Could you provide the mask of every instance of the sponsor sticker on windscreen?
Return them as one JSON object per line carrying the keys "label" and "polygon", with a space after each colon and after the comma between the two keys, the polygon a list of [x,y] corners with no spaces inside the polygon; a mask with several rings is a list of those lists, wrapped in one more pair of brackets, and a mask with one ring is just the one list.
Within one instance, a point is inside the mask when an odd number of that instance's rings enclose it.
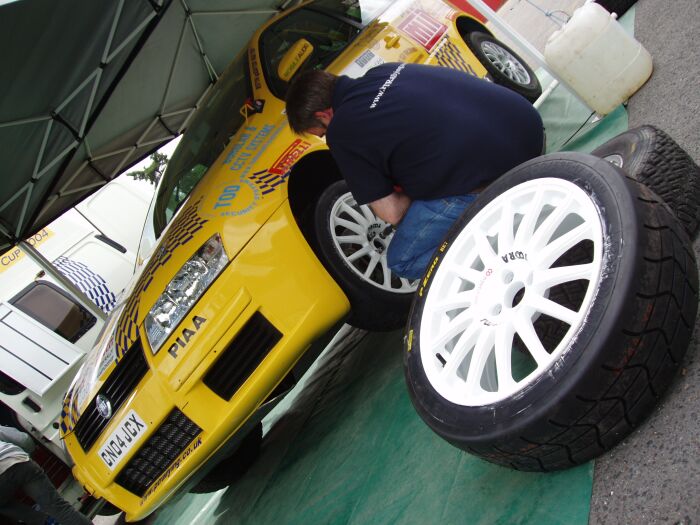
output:
{"label": "sponsor sticker on windscreen", "polygon": [[99,455],[103,461],[110,470],[114,470],[126,455],[129,450],[136,444],[147,430],[147,426],[133,409],[128,412],[126,416],[119,424],[117,428],[109,437],[103,446],[99,449]]}

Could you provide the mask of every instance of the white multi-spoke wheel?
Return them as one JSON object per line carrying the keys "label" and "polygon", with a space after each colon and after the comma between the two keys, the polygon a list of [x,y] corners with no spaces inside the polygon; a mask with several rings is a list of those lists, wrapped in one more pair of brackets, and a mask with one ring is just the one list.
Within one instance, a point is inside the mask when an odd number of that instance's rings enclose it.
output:
{"label": "white multi-spoke wheel", "polygon": [[[597,289],[602,264],[603,244],[601,219],[588,195],[572,182],[555,178],[528,181],[506,191],[479,212],[453,241],[432,281],[423,309],[420,337],[421,359],[430,383],[441,396],[454,403],[469,406],[484,406],[510,397],[534,382],[558,360],[582,325]],[[550,332],[563,334],[553,341]]]}
{"label": "white multi-spoke wheel", "polygon": [[488,72],[495,83],[505,86],[519,93],[533,102],[542,94],[541,86],[534,72],[526,62],[514,51],[494,37],[482,32],[468,32],[461,35],[470,49]]}
{"label": "white multi-spoke wheel", "polygon": [[401,293],[411,293],[417,288],[415,283],[392,273],[387,264],[387,251],[394,234],[393,228],[373,213],[368,205],[358,205],[351,193],[348,191],[336,200],[329,217],[329,227],[336,249],[349,267],[363,280],[385,291]]}
{"label": "white multi-spoke wheel", "polygon": [[700,169],[687,152],[667,134],[662,130],[651,125],[643,125],[620,134],[595,149],[592,154],[602,158],[623,169],[627,175],[645,184],[668,204],[679,219],[689,236],[694,237],[700,228]]}
{"label": "white multi-spoke wheel", "polygon": [[560,154],[541,157],[519,166],[489,186],[449,234],[416,295],[406,339],[405,372],[412,400],[420,416],[438,433],[454,444],[493,462],[525,470],[555,470],[583,463],[619,442],[647,414],[670,381],[688,345],[697,310],[697,268],[689,239],[667,206],[645,186],[625,177],[621,169],[590,155]]}
{"label": "white multi-spoke wheel", "polygon": [[399,277],[392,273],[387,264],[387,250],[394,234],[391,226],[375,216],[367,205],[358,206],[344,181],[338,181],[327,188],[318,201],[315,220],[316,234],[324,264],[349,297],[352,308],[350,324],[362,328],[376,330],[393,330],[404,325],[416,283]]}

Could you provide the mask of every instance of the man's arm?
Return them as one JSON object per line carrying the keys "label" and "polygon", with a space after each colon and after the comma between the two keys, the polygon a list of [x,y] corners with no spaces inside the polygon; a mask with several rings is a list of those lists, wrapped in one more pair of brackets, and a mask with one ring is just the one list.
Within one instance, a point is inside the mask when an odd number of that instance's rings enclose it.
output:
{"label": "man's arm", "polygon": [[27,434],[19,430],[12,427],[0,426],[0,441],[13,444],[21,448],[30,455],[34,451],[35,445],[31,437]]}
{"label": "man's arm", "polygon": [[371,209],[381,219],[395,226],[400,222],[411,204],[411,199],[403,193],[393,192],[387,196],[369,203]]}

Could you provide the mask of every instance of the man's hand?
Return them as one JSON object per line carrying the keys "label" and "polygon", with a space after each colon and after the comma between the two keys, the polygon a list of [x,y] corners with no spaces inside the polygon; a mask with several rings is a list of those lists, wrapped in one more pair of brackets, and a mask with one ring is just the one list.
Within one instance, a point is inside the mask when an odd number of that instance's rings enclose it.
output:
{"label": "man's hand", "polygon": [[368,204],[373,212],[381,219],[395,226],[400,222],[411,204],[411,199],[403,193],[394,192],[382,198]]}

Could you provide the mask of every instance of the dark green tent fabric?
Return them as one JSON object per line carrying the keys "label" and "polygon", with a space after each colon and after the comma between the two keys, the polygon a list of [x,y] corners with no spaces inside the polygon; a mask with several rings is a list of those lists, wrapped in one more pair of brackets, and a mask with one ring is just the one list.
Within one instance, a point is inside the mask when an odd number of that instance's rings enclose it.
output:
{"label": "dark green tent fabric", "polygon": [[69,208],[183,131],[197,103],[230,61],[242,49],[256,29],[276,12],[278,0],[64,0],[23,0],[0,4],[0,48],[2,52],[0,91],[0,252],[49,223]]}

